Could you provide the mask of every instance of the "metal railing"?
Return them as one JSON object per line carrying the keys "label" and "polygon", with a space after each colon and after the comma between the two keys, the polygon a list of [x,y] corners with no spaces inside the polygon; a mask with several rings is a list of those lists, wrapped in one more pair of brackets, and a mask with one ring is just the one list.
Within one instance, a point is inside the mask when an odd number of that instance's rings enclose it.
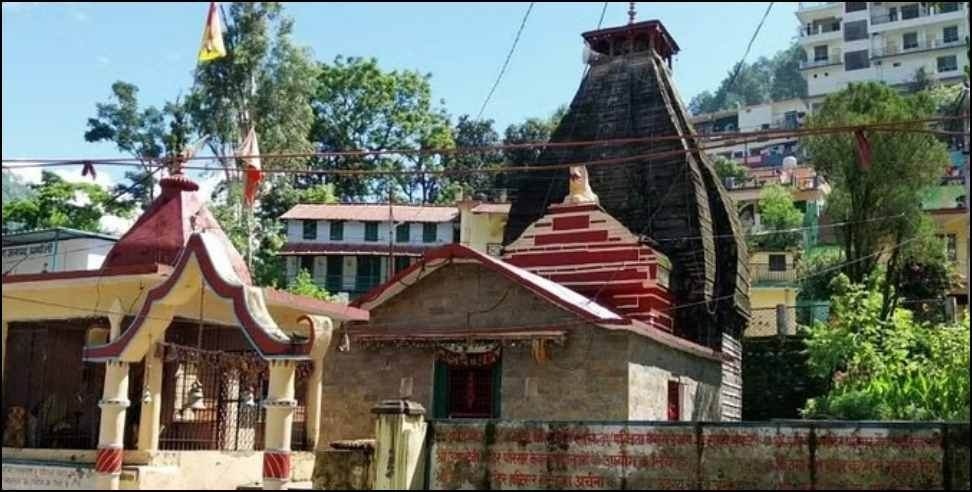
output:
{"label": "metal railing", "polygon": [[825,182],[822,177],[816,176],[811,177],[801,178],[796,180],[782,181],[778,179],[770,179],[754,177],[750,177],[742,180],[738,180],[731,178],[727,178],[724,184],[727,190],[742,190],[759,189],[772,184],[780,184],[786,186],[792,186],[799,191],[810,191],[820,189]]}
{"label": "metal railing", "polygon": [[800,69],[806,69],[843,64],[842,54],[841,50],[834,49],[830,52],[826,58],[816,58],[811,60],[800,61]]}
{"label": "metal railing", "polygon": [[750,264],[750,271],[752,280],[755,284],[768,285],[776,285],[793,284],[797,277],[795,268],[792,268],[792,265],[787,265],[787,268],[783,270],[775,270],[768,264]]}
{"label": "metal railing", "polygon": [[383,279],[380,275],[367,276],[347,275],[327,275],[322,278],[318,278],[315,282],[319,287],[323,288],[332,294],[341,292],[360,293],[364,293],[381,284]]}
{"label": "metal railing", "polygon": [[811,37],[826,34],[841,32],[841,23],[838,19],[832,22],[814,24],[803,26],[798,30],[800,37]]}
{"label": "metal railing", "polygon": [[894,22],[911,20],[940,15],[958,12],[966,9],[965,2],[951,2],[955,7],[929,7],[919,6],[916,11],[907,11],[902,10],[892,13],[871,16],[871,25],[880,25]]}
{"label": "metal railing", "polygon": [[875,48],[872,53],[872,57],[885,57],[927,50],[952,48],[964,46],[965,42],[961,39],[950,40],[934,39],[929,40],[921,40],[916,43],[906,46],[896,44],[892,45],[887,45]]}

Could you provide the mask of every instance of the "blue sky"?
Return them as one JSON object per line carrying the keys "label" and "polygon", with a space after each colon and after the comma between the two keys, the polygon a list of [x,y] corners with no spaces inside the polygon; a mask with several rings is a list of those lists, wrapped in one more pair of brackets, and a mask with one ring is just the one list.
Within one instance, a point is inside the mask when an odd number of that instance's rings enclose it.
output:
{"label": "blue sky", "polygon": [[[117,156],[111,144],[87,144],[83,139],[86,119],[94,114],[94,103],[106,100],[112,81],[123,80],[139,85],[142,102],[159,105],[187,91],[207,9],[207,3],[74,3],[4,2],[2,12],[2,154],[4,158],[84,158]],[[508,51],[528,3],[329,3],[287,3],[287,10],[295,19],[295,41],[310,47],[319,60],[331,60],[337,55],[375,57],[386,69],[415,69],[431,73],[434,97],[444,99],[450,114],[477,113]],[[484,115],[495,120],[499,129],[528,117],[546,115],[572,99],[582,73],[580,32],[595,28],[603,2],[536,3],[510,67]],[[685,101],[701,91],[714,88],[741,56],[767,4],[763,2],[713,3],[675,3],[639,2],[638,20],[661,19],[683,50],[675,62],[675,80]],[[796,35],[795,3],[777,3],[754,46],[749,60],[784,49]],[[610,2],[604,26],[626,23],[627,2]]]}

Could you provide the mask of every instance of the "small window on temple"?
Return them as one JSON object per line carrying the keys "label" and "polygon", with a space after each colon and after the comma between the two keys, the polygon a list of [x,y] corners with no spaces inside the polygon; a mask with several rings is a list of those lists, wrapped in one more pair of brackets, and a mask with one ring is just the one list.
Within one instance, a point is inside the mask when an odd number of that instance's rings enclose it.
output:
{"label": "small window on temple", "polygon": [[769,255],[769,263],[770,271],[779,272],[783,272],[787,270],[787,259],[786,255],[778,254]]}
{"label": "small window on temple", "polygon": [[670,380],[668,383],[668,421],[681,421],[681,384],[677,381]]}

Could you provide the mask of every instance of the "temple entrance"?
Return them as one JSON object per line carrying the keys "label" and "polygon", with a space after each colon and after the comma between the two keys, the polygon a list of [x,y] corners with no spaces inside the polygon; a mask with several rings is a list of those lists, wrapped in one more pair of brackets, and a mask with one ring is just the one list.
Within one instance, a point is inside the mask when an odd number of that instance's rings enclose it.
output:
{"label": "temple entrance", "polygon": [[435,364],[434,410],[434,418],[459,419],[483,419],[500,418],[501,367],[500,346],[496,344],[453,344],[449,343],[438,346]]}

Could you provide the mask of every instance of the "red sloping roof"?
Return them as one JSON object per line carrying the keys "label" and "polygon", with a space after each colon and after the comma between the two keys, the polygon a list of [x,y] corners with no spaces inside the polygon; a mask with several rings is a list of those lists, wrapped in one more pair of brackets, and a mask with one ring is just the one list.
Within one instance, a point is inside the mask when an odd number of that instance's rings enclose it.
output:
{"label": "red sloping roof", "polygon": [[388,244],[373,243],[369,244],[309,243],[299,242],[301,243],[287,243],[278,254],[285,256],[318,255],[324,254],[345,255],[389,255],[391,250],[392,254],[400,256],[421,256],[439,246],[432,246],[426,247],[420,246],[394,245],[390,248]]}
{"label": "red sloping roof", "polygon": [[[280,219],[331,220],[368,221],[389,221],[389,206],[385,204],[298,204],[283,215]],[[449,222],[457,219],[459,213],[456,207],[393,205],[393,212],[395,222]]]}
{"label": "red sloping roof", "polygon": [[508,203],[499,204],[501,203],[481,203],[472,208],[471,212],[475,214],[509,214],[512,205]]}
{"label": "red sloping roof", "polygon": [[610,310],[565,287],[524,270],[461,245],[451,244],[427,253],[422,259],[387,282],[355,301],[352,305],[369,310],[405,289],[405,286],[413,284],[415,280],[408,280],[412,277],[425,276],[448,264],[450,260],[464,260],[476,262],[504,276],[554,304],[592,323],[622,325],[629,325],[632,321]]}

